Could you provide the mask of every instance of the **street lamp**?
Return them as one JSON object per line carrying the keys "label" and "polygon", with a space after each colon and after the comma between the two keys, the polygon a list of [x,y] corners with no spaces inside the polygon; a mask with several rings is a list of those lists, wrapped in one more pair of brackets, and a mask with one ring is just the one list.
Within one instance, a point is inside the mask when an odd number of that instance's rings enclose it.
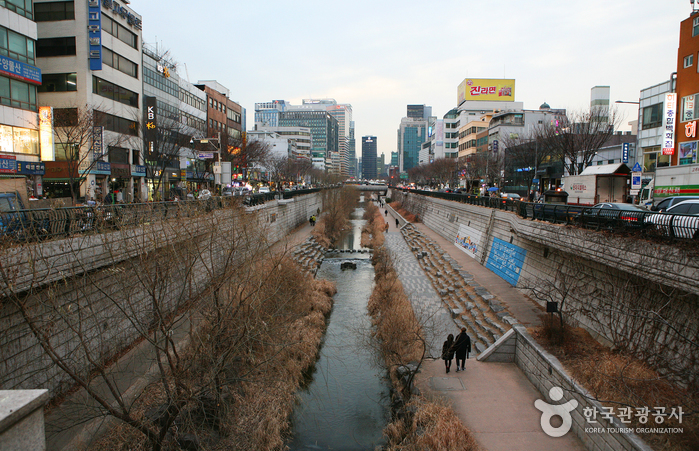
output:
{"label": "street lamp", "polygon": [[220,132],[218,132],[217,138],[208,138],[196,139],[192,137],[190,140],[190,145],[199,144],[205,144],[210,143],[216,150],[217,158],[217,162],[214,168],[215,181],[214,179],[215,185],[220,184],[221,176],[221,149]]}

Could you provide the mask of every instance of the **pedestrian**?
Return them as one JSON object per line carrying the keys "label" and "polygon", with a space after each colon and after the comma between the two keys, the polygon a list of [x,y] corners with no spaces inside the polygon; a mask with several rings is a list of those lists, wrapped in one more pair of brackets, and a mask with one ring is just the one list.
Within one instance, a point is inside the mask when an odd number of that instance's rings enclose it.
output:
{"label": "pedestrian", "polygon": [[443,344],[442,354],[442,358],[445,363],[446,373],[449,373],[453,357],[454,357],[454,353],[451,348],[452,348],[454,339],[453,334],[449,334],[446,341]]}
{"label": "pedestrian", "polygon": [[396,227],[399,227],[399,222],[398,218],[395,219]]}
{"label": "pedestrian", "polygon": [[460,334],[456,338],[453,344],[451,349],[455,352],[456,358],[457,368],[456,372],[464,371],[465,359],[468,359],[469,355],[471,351],[471,341],[469,337],[466,332],[466,327],[462,327]]}
{"label": "pedestrian", "polygon": [[387,210],[385,210],[385,216],[387,216]]}

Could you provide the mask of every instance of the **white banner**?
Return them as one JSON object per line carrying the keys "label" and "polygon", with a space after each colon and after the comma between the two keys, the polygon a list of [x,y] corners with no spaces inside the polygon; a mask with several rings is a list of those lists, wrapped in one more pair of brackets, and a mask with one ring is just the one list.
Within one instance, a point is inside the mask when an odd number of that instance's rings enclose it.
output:
{"label": "white banner", "polygon": [[473,258],[480,258],[480,254],[482,237],[482,233],[479,231],[466,225],[460,224],[459,229],[454,244],[458,248]]}

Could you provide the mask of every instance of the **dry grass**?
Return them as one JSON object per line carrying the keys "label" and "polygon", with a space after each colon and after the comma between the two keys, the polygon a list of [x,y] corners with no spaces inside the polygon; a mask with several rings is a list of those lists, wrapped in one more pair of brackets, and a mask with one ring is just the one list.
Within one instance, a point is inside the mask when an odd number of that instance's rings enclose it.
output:
{"label": "dry grass", "polygon": [[421,397],[414,397],[407,406],[416,413],[410,419],[401,419],[390,424],[384,431],[388,439],[387,451],[477,451],[479,448],[474,438],[461,422],[452,409],[441,400],[427,401]]}
{"label": "dry grass", "polygon": [[[544,328],[533,329],[532,334],[545,348],[559,359],[571,376],[605,406],[614,408],[615,413],[619,407],[630,406],[635,413],[635,408],[649,407],[652,412],[655,407],[664,407],[667,413],[681,405],[685,414],[680,425],[675,418],[670,420],[666,418],[662,424],[655,424],[651,415],[646,425],[641,424],[635,416],[631,418],[630,427],[676,427],[683,428],[683,434],[640,434],[642,438],[656,450],[678,451],[699,449],[699,419],[696,414],[699,401],[697,394],[671,384],[656,371],[643,361],[610,349],[598,343],[583,328],[568,328],[564,332],[564,341],[554,337],[554,341],[550,340]],[[694,410],[694,415],[688,416]]]}
{"label": "dry grass", "polygon": [[362,230],[361,241],[361,246],[364,247],[377,248],[384,245],[384,235],[387,225],[378,207],[372,202],[367,202],[365,209],[364,218],[368,221]]}
{"label": "dry grass", "polygon": [[404,381],[398,378],[396,370],[399,366],[412,362],[420,362],[424,359],[425,345],[422,326],[416,318],[410,302],[404,291],[387,250],[382,246],[375,248],[373,258],[376,285],[369,301],[368,308],[385,363],[389,370],[393,388],[409,401],[403,410],[397,414],[383,431],[388,440],[387,451],[472,451],[479,450],[475,440],[451,408],[438,399],[429,401],[420,396],[411,396],[409,388],[404,386]]}
{"label": "dry grass", "polygon": [[[164,449],[179,449],[176,439],[187,435],[196,436],[201,449],[274,450],[283,449],[290,418],[304,371],[315,363],[318,349],[326,326],[326,319],[332,308],[332,296],[336,289],[331,282],[313,279],[301,272],[297,265],[286,259],[259,262],[243,283],[231,283],[224,299],[226,308],[211,311],[185,356],[185,368],[179,380],[185,390],[200,391],[200,395],[187,401],[173,429],[177,435],[166,441]],[[93,449],[136,450],[152,449],[144,436],[126,425],[120,425],[99,441]],[[139,417],[163,404],[166,399],[163,386],[158,382],[149,386],[133,408]],[[202,386],[210,389],[201,392]],[[230,351],[230,358],[223,357]]]}
{"label": "dry grass", "polygon": [[418,222],[416,215],[406,210],[403,206],[401,202],[396,201],[388,204],[395,210],[407,221],[411,223],[415,223]]}

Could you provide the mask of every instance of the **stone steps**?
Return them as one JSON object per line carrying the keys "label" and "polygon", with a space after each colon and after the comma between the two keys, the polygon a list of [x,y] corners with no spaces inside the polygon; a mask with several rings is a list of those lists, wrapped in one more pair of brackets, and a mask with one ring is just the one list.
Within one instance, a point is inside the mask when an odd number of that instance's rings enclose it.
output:
{"label": "stone steps", "polygon": [[514,320],[499,301],[486,288],[481,286],[474,280],[472,275],[462,269],[460,265],[453,259],[433,241],[414,228],[413,224],[407,224],[401,230],[405,240],[433,285],[436,291],[449,311],[456,325],[460,327],[466,326],[472,338],[472,343],[476,352],[481,352],[494,342],[509,329]]}

